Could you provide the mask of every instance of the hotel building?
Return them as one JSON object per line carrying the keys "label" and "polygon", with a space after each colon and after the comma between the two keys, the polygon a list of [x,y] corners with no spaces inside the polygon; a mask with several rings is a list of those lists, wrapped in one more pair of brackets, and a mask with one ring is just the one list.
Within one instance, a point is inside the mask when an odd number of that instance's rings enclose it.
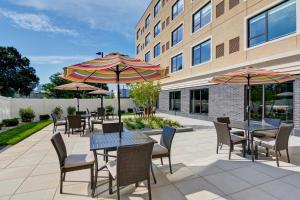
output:
{"label": "hotel building", "polygon": [[245,87],[232,85],[216,85],[212,84],[208,81],[215,75],[250,66],[282,72],[289,72],[295,76],[296,81],[279,84],[256,85],[251,87],[251,118],[258,121],[267,118],[280,118],[283,122],[294,123],[296,129],[300,131],[300,75],[300,25],[300,0],[156,0],[152,1],[137,24],[135,37],[136,57],[168,68],[168,78],[161,80],[162,90],[159,98],[158,107],[159,111],[196,118],[212,120],[218,116],[227,116],[235,120],[245,120]]}

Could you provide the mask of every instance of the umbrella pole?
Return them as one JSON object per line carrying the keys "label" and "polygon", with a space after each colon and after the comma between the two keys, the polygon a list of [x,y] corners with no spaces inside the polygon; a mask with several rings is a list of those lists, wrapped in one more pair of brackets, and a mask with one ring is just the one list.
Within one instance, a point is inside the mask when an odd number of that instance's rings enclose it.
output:
{"label": "umbrella pole", "polygon": [[77,86],[77,109],[79,113],[79,88]]}
{"label": "umbrella pole", "polygon": [[101,108],[103,108],[103,95],[101,95]]}
{"label": "umbrella pole", "polygon": [[118,103],[118,110],[119,126],[119,135],[120,139],[122,136],[121,131],[122,133],[121,122],[121,113],[120,98],[120,87],[119,83],[120,79],[120,75],[119,66],[116,67],[117,83],[117,87]]}

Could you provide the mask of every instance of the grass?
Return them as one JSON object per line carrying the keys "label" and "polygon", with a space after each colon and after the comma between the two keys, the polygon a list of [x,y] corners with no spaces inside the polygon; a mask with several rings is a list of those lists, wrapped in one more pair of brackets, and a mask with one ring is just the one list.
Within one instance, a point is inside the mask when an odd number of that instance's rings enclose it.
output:
{"label": "grass", "polygon": [[164,127],[165,126],[170,126],[176,128],[180,127],[181,126],[178,122],[170,120],[171,119],[164,119],[161,117],[152,117],[148,120],[145,119],[140,117],[136,117],[134,118],[131,117],[123,119],[123,121],[128,128],[133,130],[136,129],[150,128],[151,129],[160,129]]}
{"label": "grass", "polygon": [[42,129],[52,123],[50,120],[44,120],[46,121],[32,122],[20,125],[16,127],[0,133],[0,145],[13,145],[21,141],[26,138]]}

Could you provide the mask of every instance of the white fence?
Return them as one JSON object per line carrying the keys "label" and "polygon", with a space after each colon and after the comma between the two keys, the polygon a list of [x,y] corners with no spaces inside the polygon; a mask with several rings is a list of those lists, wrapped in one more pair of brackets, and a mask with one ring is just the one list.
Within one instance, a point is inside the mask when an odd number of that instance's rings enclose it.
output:
{"label": "white fence", "polygon": [[[20,108],[30,107],[34,110],[37,117],[43,114],[50,114],[54,108],[58,106],[62,107],[65,115],[66,115],[68,106],[73,106],[77,108],[77,99],[34,99],[12,98],[8,98],[0,96],[0,122],[4,119],[10,118],[19,117],[19,112]],[[101,99],[80,99],[80,110],[86,110],[87,107],[91,112],[95,110],[101,105]],[[131,99],[121,99],[121,110],[127,111],[127,109],[135,107],[135,105]],[[117,99],[104,99],[104,106],[111,105],[115,108],[115,112],[117,112]]]}

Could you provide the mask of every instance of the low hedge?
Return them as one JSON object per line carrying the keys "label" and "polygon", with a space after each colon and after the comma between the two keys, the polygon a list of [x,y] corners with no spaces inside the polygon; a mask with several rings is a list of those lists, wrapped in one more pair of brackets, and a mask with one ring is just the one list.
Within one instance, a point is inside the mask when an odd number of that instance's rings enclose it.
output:
{"label": "low hedge", "polygon": [[40,115],[39,117],[40,121],[47,120],[51,119],[49,118],[51,117],[47,114],[43,114],[45,115]]}
{"label": "low hedge", "polygon": [[2,120],[2,123],[5,124],[3,125],[7,127],[16,126],[20,123],[19,122],[18,118],[13,118],[11,119],[6,119]]}

